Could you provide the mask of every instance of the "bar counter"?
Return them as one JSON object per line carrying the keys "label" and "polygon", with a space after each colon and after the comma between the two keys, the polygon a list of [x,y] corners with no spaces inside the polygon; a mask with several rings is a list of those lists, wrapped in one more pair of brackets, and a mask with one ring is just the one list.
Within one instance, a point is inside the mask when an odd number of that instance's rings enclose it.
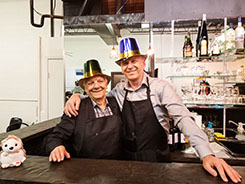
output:
{"label": "bar counter", "polygon": [[[70,183],[74,184],[78,183],[85,184],[154,184],[152,183],[161,184],[177,184],[190,183],[194,184],[199,183],[216,184],[223,183],[219,177],[214,177],[210,175],[203,169],[201,164],[193,163],[153,163],[147,162],[125,161],[90,159],[72,158],[60,163],[49,163],[48,157],[40,156],[28,156],[25,162],[19,167],[14,168],[0,169],[0,183],[8,184],[9,183],[39,183],[66,184]],[[234,166],[234,167],[245,179],[245,167],[239,166]]]}
{"label": "bar counter", "polygon": [[[6,133],[0,134],[0,139],[2,140],[11,134],[17,136],[23,140],[24,146],[27,152],[27,159],[20,167],[3,169],[0,168],[0,182],[5,184],[18,183],[22,184],[25,183],[31,184],[32,183],[64,183],[103,184],[156,184],[160,183],[168,184],[189,183],[193,184],[200,183],[214,184],[223,183],[220,177],[214,177],[210,175],[203,168],[199,158],[192,154],[185,154],[179,151],[171,152],[171,163],[156,163],[144,162],[130,161],[108,160],[73,158],[60,163],[49,163],[48,156],[45,156],[42,152],[42,140],[61,119],[57,118],[55,119],[40,123]],[[245,181],[245,159],[245,158],[236,158],[224,159],[237,170],[242,176]]]}

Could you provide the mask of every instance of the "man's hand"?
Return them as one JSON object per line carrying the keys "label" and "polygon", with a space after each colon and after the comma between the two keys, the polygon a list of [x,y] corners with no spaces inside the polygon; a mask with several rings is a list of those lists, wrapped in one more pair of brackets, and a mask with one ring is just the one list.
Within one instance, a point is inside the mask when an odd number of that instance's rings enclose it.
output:
{"label": "man's hand", "polygon": [[73,94],[66,103],[65,106],[64,111],[67,116],[71,117],[73,114],[73,116],[77,116],[78,114],[78,112],[80,104],[81,99],[80,98],[80,94]]}
{"label": "man's hand", "polygon": [[[212,175],[216,177],[218,174],[219,172],[219,174],[223,181],[228,182],[228,180],[226,176],[226,173],[234,183],[242,182],[241,181],[241,177],[237,171],[235,170],[222,159],[217,158],[211,155],[210,155],[203,157],[203,167]],[[218,172],[218,173],[214,170],[214,168],[215,166]]]}
{"label": "man's hand", "polygon": [[59,146],[58,145],[55,149],[54,148],[50,154],[49,159],[50,162],[59,162],[63,161],[65,157],[69,159],[70,158],[70,154],[68,153],[63,145]]}

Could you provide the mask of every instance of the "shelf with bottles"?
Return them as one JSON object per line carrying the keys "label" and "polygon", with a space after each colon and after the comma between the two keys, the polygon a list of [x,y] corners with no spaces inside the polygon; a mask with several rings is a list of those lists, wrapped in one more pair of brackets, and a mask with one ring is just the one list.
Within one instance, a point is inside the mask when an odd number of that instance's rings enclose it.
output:
{"label": "shelf with bottles", "polygon": [[[195,46],[195,51],[190,39],[188,42],[188,34],[185,38],[183,49],[183,57],[171,58],[157,58],[156,63],[171,63],[171,72],[167,78],[171,79],[171,82],[175,84],[175,90],[181,97],[185,106],[198,106],[221,107],[223,110],[223,127],[224,131],[223,133],[225,136],[226,118],[226,107],[238,106],[245,107],[245,97],[244,93],[240,93],[239,87],[227,82],[245,82],[245,75],[244,60],[245,56],[244,49],[244,29],[241,22],[241,17],[238,18],[238,25],[234,31],[233,25],[227,26],[227,18],[224,19],[224,27],[220,33],[215,35],[215,37],[212,42],[208,36],[206,15],[204,13],[202,21],[198,21],[198,31]],[[193,78],[191,86],[187,85],[190,80],[189,78]],[[218,80],[222,80],[221,85],[217,85]],[[240,69],[234,69],[241,63]],[[172,80],[175,79],[181,79],[184,78],[184,80]],[[210,81],[206,81],[207,77]],[[216,64],[210,64],[212,63],[218,63]]]}
{"label": "shelf with bottles", "polygon": [[236,77],[236,75],[226,74],[225,74],[217,75],[219,74],[215,75],[217,74],[211,75],[186,75],[180,74],[182,75],[177,75],[167,76],[167,78],[220,78],[224,79],[222,78]]}
{"label": "shelf with bottles", "polygon": [[215,56],[201,57],[186,57],[188,58],[182,57],[166,57],[156,58],[156,63],[179,63],[200,62],[210,62],[208,63],[217,62],[224,62],[222,61],[226,60],[226,62],[235,62],[236,60],[245,58],[245,52],[244,54],[226,55]]}
{"label": "shelf with bottles", "polygon": [[244,84],[245,86],[245,80],[244,82],[238,81],[225,81],[227,82],[215,83],[218,84],[228,84],[235,85]]}
{"label": "shelf with bottles", "polygon": [[[225,62],[236,61],[234,60],[245,58],[244,41],[244,29],[242,25],[242,20],[241,15],[238,19],[238,24],[235,30],[233,28],[233,24],[234,23],[230,22],[230,26],[227,25],[227,18],[224,19],[224,27],[219,34],[216,31],[215,38],[212,40],[208,34],[206,14],[203,14],[203,19],[198,21],[198,31],[196,41],[194,45],[191,40],[190,29],[185,36],[183,47],[183,57],[176,57],[156,58],[156,63],[166,63],[170,62],[174,63],[189,62],[220,62],[227,61]],[[193,48],[195,44],[195,49]]]}

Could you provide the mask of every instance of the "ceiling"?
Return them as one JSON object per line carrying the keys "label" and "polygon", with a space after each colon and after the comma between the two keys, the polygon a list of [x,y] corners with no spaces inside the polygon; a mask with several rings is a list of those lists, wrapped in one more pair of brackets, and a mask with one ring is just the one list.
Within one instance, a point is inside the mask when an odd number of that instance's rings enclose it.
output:
{"label": "ceiling", "polygon": [[[123,29],[127,29],[130,33],[135,34],[149,34],[151,28],[154,34],[171,34],[171,21],[155,22],[150,23],[153,26],[149,26],[149,22],[145,21],[144,4],[144,0],[75,0],[63,0],[64,6],[65,20],[64,18],[65,35],[73,36],[82,35],[98,35],[104,40],[107,45],[117,45],[117,38],[121,37],[120,32]],[[185,33],[189,30],[193,33],[197,33],[197,24],[198,20],[197,19],[193,20],[176,20],[174,23],[174,34],[181,34]],[[208,31],[211,33],[220,33],[224,26],[224,19],[208,19]],[[227,19],[227,23],[233,23],[233,25],[237,25],[237,17],[232,17]],[[245,23],[245,18],[243,18],[243,26]]]}

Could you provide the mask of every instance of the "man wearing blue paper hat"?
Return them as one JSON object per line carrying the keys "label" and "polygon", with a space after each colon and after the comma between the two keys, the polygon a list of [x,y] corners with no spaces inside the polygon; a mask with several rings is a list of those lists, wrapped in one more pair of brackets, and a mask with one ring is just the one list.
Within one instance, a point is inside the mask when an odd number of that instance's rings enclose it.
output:
{"label": "man wearing blue paper hat", "polygon": [[133,56],[141,56],[145,58],[146,60],[147,55],[142,55],[140,52],[139,48],[135,39],[133,38],[126,38],[122,40],[121,39],[120,46],[120,59],[115,62],[119,65],[121,65],[121,62],[124,61],[129,58]]}
{"label": "man wearing blue paper hat", "polygon": [[[224,181],[228,181],[225,172],[231,178],[233,182],[237,182],[241,181],[241,176],[223,160],[215,157],[211,149],[210,149],[207,137],[203,131],[196,125],[188,110],[182,102],[180,98],[175,92],[169,83],[163,80],[151,77],[144,72],[146,55],[140,53],[136,40],[133,38],[125,38],[120,43],[120,59],[115,62],[121,66],[122,73],[125,75],[128,80],[124,83],[120,83],[109,93],[116,98],[122,112],[122,117],[124,125],[124,155],[126,160],[132,160],[158,162],[166,162],[170,161],[168,143],[169,119],[170,114],[174,120],[175,124],[183,132],[190,143],[197,151],[203,162],[203,166],[208,172],[214,176],[217,176],[217,172],[212,168],[216,167],[221,177]],[[79,95],[73,95],[66,105],[65,112],[68,115],[77,115],[78,106],[80,103]]]}

